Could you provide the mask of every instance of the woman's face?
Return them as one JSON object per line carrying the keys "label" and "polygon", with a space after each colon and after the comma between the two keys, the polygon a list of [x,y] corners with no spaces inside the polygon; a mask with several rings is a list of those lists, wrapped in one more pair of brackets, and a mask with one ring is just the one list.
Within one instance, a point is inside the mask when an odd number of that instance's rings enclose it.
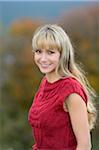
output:
{"label": "woman's face", "polygon": [[34,60],[36,64],[39,68],[41,72],[45,74],[54,73],[57,66],[59,62],[60,56],[60,52],[57,50],[55,49],[51,50],[39,49],[35,51],[34,56]]}

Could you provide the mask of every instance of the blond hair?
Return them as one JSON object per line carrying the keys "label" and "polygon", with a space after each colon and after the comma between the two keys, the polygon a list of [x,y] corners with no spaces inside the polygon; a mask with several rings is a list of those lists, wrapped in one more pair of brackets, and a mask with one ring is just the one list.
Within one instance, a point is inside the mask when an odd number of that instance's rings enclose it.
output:
{"label": "blond hair", "polygon": [[33,52],[38,49],[57,49],[60,53],[61,56],[60,59],[59,63],[56,69],[56,73],[61,75],[62,76],[70,76],[76,78],[81,84],[84,88],[88,97],[87,109],[88,115],[89,126],[90,130],[93,129],[96,121],[96,115],[97,117],[96,109],[94,101],[96,96],[96,94],[92,87],[90,85],[86,77],[85,76],[84,72],[79,65],[75,62],[74,57],[74,50],[71,43],[70,39],[66,33],[60,26],[53,24],[48,24],[40,27],[36,30],[33,38],[32,41]]}

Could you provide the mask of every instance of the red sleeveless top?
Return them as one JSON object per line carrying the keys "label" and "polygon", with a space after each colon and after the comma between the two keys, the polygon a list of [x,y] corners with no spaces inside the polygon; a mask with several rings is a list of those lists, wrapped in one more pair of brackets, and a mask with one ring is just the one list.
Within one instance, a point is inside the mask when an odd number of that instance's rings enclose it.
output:
{"label": "red sleeveless top", "polygon": [[65,112],[63,108],[63,103],[66,99],[71,93],[76,93],[80,95],[86,104],[87,106],[87,96],[82,86],[81,85],[76,79],[69,77],[62,78],[58,80],[53,83],[49,83],[46,78],[47,77],[44,77],[36,94],[35,95],[33,102],[29,111],[28,118],[28,120],[32,128],[32,131],[35,143],[33,146],[33,150],[76,150],[77,144],[76,138],[73,131],[70,119],[69,112]]}

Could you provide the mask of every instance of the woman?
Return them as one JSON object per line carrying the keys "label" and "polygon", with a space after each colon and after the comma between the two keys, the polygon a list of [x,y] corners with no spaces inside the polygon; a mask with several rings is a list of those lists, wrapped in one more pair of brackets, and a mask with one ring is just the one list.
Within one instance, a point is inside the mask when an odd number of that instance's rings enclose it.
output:
{"label": "woman", "polygon": [[45,75],[42,80],[39,88],[34,98],[32,105],[30,109],[28,118],[29,122],[32,127],[33,134],[35,142],[33,146],[33,150],[87,150],[91,150],[91,146],[90,133],[91,130],[94,126],[96,118],[96,110],[92,102],[95,94],[81,70],[75,62],[74,57],[74,52],[70,40],[68,36],[62,28],[57,25],[49,24],[38,28],[35,33],[32,41],[34,61],[40,70]]}

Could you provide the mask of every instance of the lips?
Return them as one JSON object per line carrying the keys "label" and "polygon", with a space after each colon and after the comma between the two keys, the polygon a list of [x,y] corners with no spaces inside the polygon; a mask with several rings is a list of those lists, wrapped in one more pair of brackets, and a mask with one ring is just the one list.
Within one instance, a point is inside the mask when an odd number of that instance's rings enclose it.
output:
{"label": "lips", "polygon": [[47,64],[40,64],[41,66],[47,68],[45,67],[49,67],[49,65]]}
{"label": "lips", "polygon": [[47,64],[40,64],[43,66],[50,66]]}

